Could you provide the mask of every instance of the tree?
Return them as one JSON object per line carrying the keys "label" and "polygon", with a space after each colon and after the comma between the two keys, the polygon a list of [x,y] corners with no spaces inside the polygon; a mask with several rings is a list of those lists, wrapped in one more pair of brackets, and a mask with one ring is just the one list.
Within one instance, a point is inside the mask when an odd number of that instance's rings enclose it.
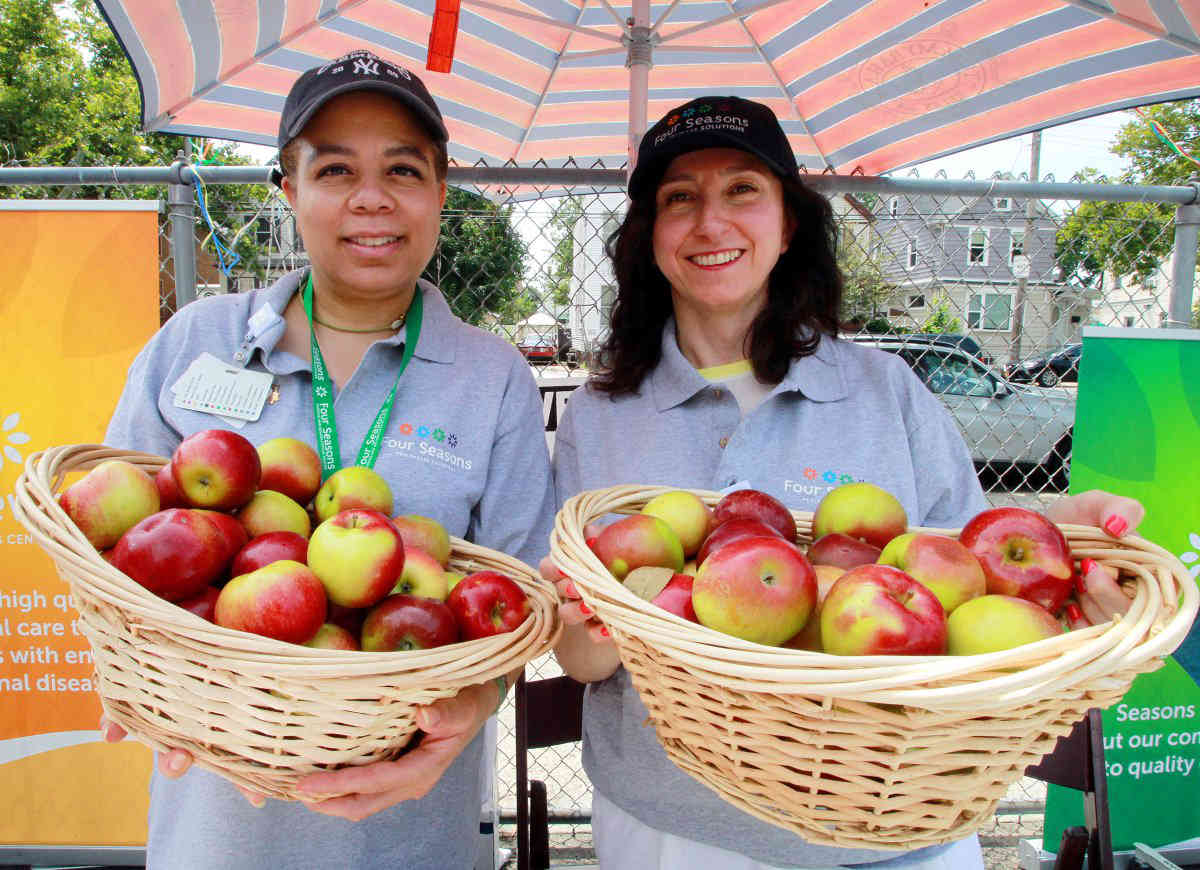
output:
{"label": "tree", "polygon": [[919,331],[923,333],[944,333],[957,334],[962,332],[962,322],[954,313],[950,299],[944,295],[931,300],[929,307],[930,313],[921,326]]}
{"label": "tree", "polygon": [[554,209],[548,225],[554,244],[550,259],[541,276],[543,298],[551,300],[557,310],[570,306],[570,285],[574,270],[574,234],[576,225],[583,214],[583,207],[575,196],[568,196],[561,199]]}
{"label": "tree", "polygon": [[489,312],[506,324],[519,321],[537,309],[537,301],[522,285],[525,263],[525,245],[513,226],[510,207],[502,207],[475,193],[450,187],[443,213],[440,239],[434,258],[426,269],[425,277],[439,286],[455,314],[469,323],[479,324]]}
{"label": "tree", "polygon": [[844,322],[860,323],[874,321],[882,308],[885,313],[889,302],[898,288],[887,279],[878,261],[867,253],[855,239],[849,239],[847,243],[839,246],[838,263],[843,275],[843,294],[841,318]]}

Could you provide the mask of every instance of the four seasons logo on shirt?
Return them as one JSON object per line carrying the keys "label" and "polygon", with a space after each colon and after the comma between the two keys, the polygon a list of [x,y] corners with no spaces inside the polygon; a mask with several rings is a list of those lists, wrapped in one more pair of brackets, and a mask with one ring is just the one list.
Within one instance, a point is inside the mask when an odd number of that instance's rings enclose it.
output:
{"label": "four seasons logo on shirt", "polygon": [[402,421],[396,428],[399,438],[391,437],[383,439],[383,448],[404,458],[410,458],[434,465],[468,472],[473,466],[472,460],[455,452],[460,446],[459,436],[440,427]]}

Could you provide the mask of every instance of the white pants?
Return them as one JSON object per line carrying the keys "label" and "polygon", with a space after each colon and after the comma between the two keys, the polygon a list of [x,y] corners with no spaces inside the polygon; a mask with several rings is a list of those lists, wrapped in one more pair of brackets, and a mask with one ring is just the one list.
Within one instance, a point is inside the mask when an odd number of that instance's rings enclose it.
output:
{"label": "white pants", "polygon": [[[645,825],[598,793],[593,793],[592,832],[601,870],[751,870],[785,870],[774,865],[764,864],[731,851],[682,838]],[[870,870],[983,870],[982,852],[977,836],[971,836],[951,845],[949,849],[933,857],[901,855],[866,867]],[[837,870],[829,867],[812,867],[804,870]]]}

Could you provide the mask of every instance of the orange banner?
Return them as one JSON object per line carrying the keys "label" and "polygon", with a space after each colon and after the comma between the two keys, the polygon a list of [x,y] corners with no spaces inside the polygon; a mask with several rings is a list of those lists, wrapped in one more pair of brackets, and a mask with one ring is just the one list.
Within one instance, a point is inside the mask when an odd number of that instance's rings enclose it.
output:
{"label": "orange banner", "polygon": [[49,558],[33,542],[12,514],[13,484],[27,455],[57,443],[100,442],[134,356],[159,326],[157,202],[36,202],[0,201],[0,274],[8,275],[0,301],[0,345],[5,363],[0,401],[0,838],[0,844],[135,845],[144,844],[150,753],[136,744],[114,747],[100,743],[97,725],[100,708],[93,686],[91,652],[76,626],[66,584],[59,579]]}

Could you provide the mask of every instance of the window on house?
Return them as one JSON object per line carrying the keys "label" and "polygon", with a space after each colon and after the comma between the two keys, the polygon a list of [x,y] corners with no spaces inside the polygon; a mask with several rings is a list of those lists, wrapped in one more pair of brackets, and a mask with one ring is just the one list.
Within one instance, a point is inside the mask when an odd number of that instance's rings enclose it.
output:
{"label": "window on house", "polygon": [[1010,253],[1009,262],[1014,262],[1016,257],[1024,254],[1025,234],[1024,230],[1012,230],[1010,233]]}
{"label": "window on house", "polygon": [[1007,197],[994,198],[994,208],[998,211],[1011,211],[1011,199]]}
{"label": "window on house", "polygon": [[272,242],[272,222],[270,217],[264,216],[259,216],[255,222],[255,241],[258,246],[269,248]]}
{"label": "window on house", "polygon": [[925,308],[925,298],[923,294],[917,294],[908,296],[907,305],[910,308]]}
{"label": "window on house", "polygon": [[1072,326],[1081,324],[1081,316],[1075,315],[1070,317],[1070,322]]}
{"label": "window on house", "polygon": [[1124,319],[1124,327],[1130,328],[1134,326],[1134,317],[1130,316],[1126,316]]}
{"label": "window on house", "polygon": [[971,230],[969,239],[968,260],[969,264],[977,263],[983,265],[987,265],[988,231],[986,228],[976,228]]}
{"label": "window on house", "polygon": [[912,268],[917,266],[919,261],[919,256],[916,241],[910,241],[907,246],[907,259],[908,267]]}
{"label": "window on house", "polygon": [[1012,313],[1012,296],[1007,293],[983,293],[970,295],[967,314],[968,326],[973,329],[1006,331],[1011,329]]}
{"label": "window on house", "polygon": [[606,323],[610,321],[611,313],[614,303],[617,289],[615,284],[603,284],[601,290],[601,297],[600,301],[602,318]]}
{"label": "window on house", "polygon": [[891,217],[895,217],[898,215],[899,207],[899,201],[898,197],[892,197],[889,202],[889,213]]}

